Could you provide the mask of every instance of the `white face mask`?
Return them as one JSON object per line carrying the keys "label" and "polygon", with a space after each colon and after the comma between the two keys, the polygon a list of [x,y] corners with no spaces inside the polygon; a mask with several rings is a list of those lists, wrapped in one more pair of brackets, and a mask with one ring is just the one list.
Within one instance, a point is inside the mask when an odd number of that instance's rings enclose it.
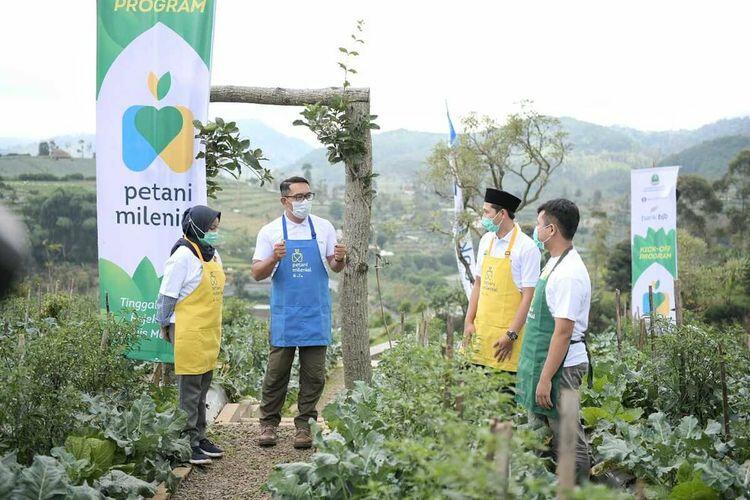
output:
{"label": "white face mask", "polygon": [[305,219],[309,216],[312,203],[311,199],[297,202],[297,201],[292,202],[292,212],[294,216],[300,219]]}

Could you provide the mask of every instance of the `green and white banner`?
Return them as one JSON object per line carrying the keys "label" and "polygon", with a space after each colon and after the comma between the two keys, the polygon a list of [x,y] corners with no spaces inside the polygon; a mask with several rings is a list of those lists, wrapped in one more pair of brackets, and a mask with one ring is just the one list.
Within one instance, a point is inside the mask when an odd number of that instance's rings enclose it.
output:
{"label": "green and white banner", "polygon": [[135,313],[143,320],[141,344],[130,356],[137,359],[174,362],[170,343],[160,339],[155,306],[164,264],[174,243],[181,234],[181,215],[188,206],[206,203],[205,162],[194,159],[201,144],[194,138],[193,119],[205,121],[208,113],[212,40],[215,0],[97,0],[97,130],[96,141],[98,245],[101,305],[103,309],[107,293],[111,312],[124,314]]}
{"label": "green and white banner", "polygon": [[650,314],[649,293],[649,285],[653,287],[655,313],[675,318],[674,282],[677,278],[676,193],[676,186],[679,167],[666,167],[631,170],[631,230],[632,270],[632,311],[634,315],[644,316]]}

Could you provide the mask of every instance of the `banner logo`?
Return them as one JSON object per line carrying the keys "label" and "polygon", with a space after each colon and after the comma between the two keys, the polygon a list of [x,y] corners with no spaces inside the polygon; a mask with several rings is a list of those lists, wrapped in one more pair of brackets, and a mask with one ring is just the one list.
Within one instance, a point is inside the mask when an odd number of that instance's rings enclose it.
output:
{"label": "banner logo", "polygon": [[[190,169],[194,159],[193,148],[194,144],[193,121],[193,114],[186,106],[166,106],[159,108],[148,105],[133,105],[126,110],[122,119],[122,159],[129,170],[139,172],[145,170],[151,166],[156,158],[160,157],[171,170],[177,173],[183,173]],[[151,71],[147,80],[148,89],[157,103],[168,94],[172,84],[171,73],[167,72],[159,78]]]}

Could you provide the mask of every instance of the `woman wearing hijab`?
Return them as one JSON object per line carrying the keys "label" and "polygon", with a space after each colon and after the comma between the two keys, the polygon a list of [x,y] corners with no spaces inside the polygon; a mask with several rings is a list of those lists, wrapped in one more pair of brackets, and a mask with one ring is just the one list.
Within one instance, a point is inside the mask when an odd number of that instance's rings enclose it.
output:
{"label": "woman wearing hijab", "polygon": [[206,438],[206,396],[218,358],[221,338],[222,304],[225,279],[220,258],[214,247],[217,241],[221,213],[206,206],[198,205],[184,212],[182,225],[183,237],[176,242],[164,267],[164,273],[157,303],[157,317],[162,329],[162,336],[174,344],[175,373],[178,377],[179,405],[189,416],[183,433],[189,437],[192,450],[190,464],[207,464],[214,458],[223,456],[224,451]]}

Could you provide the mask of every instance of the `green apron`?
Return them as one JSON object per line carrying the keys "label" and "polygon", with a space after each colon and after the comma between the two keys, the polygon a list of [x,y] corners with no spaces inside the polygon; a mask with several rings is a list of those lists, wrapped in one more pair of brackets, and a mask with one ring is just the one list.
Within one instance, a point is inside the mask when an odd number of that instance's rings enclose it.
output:
{"label": "green apron", "polygon": [[560,366],[552,378],[551,399],[553,406],[550,410],[537,405],[535,395],[537,386],[546,361],[552,336],[554,331],[555,321],[548,307],[546,299],[546,285],[551,274],[570,251],[570,247],[560,257],[550,272],[545,276],[540,278],[536,286],[532,302],[527,317],[525,328],[525,334],[521,350],[516,383],[516,402],[535,414],[540,414],[550,417],[557,418],[556,402],[559,394],[559,384],[564,362]]}

